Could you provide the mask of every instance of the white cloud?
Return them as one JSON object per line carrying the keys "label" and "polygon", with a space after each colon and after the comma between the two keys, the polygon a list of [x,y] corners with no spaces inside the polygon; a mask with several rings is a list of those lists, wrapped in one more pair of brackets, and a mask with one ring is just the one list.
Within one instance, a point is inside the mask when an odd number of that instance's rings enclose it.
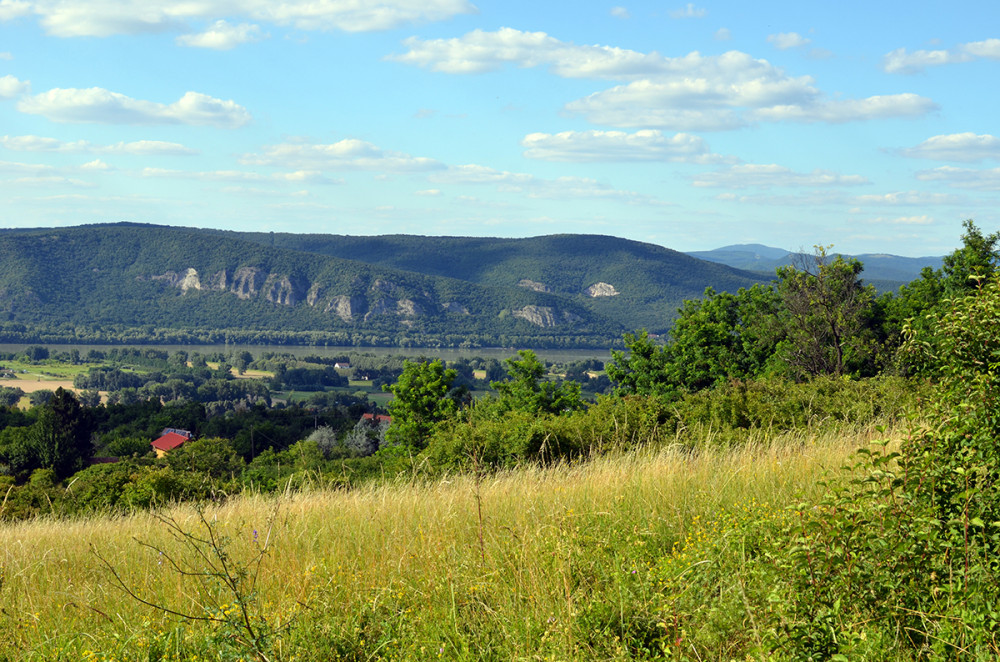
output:
{"label": "white cloud", "polygon": [[910,52],[903,48],[896,49],[886,54],[883,59],[883,68],[887,73],[910,74],[918,73],[929,67],[968,62],[981,58],[995,60],[1000,59],[1000,39],[993,38],[982,41],[960,44],[953,49],[921,50]]}
{"label": "white cloud", "polygon": [[506,191],[524,193],[528,198],[537,199],[552,199],[575,200],[583,198],[609,199],[634,204],[658,204],[655,200],[645,195],[632,191],[617,189],[610,185],[601,183],[594,179],[574,177],[560,177],[555,179],[548,180],[538,179],[532,181],[529,186],[520,186],[500,189]]}
{"label": "white cloud", "polygon": [[921,191],[905,191],[882,194],[871,194],[852,197],[849,202],[856,205],[915,206],[950,205],[961,204],[965,202],[964,198],[954,195]]}
{"label": "white cloud", "polygon": [[557,75],[572,78],[631,78],[669,70],[678,59],[665,58],[656,53],[646,54],[630,50],[604,46],[580,46],[560,41],[543,32],[526,32],[506,27],[494,32],[475,30],[459,38],[428,40],[409,38],[402,43],[410,50],[403,54],[387,56],[389,60],[430,68],[435,71],[456,74],[481,73],[501,69],[506,63],[525,68],[549,65]]}
{"label": "white cloud", "polygon": [[318,171],[335,170],[376,170],[402,172],[437,170],[444,168],[443,164],[430,158],[416,157],[403,153],[384,150],[370,143],[355,139],[346,139],[332,144],[286,143],[264,147],[263,154],[247,154],[240,157],[240,162],[246,165],[265,166],[274,166]]}
{"label": "white cloud", "polygon": [[273,173],[268,175],[255,172],[231,170],[207,171],[189,171],[146,167],[140,173],[143,177],[152,178],[190,179],[207,182],[265,182],[270,181],[282,183],[294,183],[335,184],[340,182],[331,179],[316,171],[301,171]]}
{"label": "white cloud", "polygon": [[506,27],[494,32],[476,30],[458,38],[423,41],[412,37],[404,42],[408,52],[391,56],[387,59],[453,74],[469,74],[493,71],[509,65],[525,68],[547,67],[556,75],[568,78],[615,79],[629,82],[566,104],[566,111],[582,115],[595,124],[627,128],[656,128],[683,131],[735,129],[755,122],[784,120],[841,122],[886,117],[903,117],[924,114],[937,107],[930,100],[911,93],[855,99],[829,100],[815,86],[811,76],[791,76],[767,61],[736,50],[712,57],[695,52],[677,58],[604,46],[581,46],[557,40],[543,32],[528,33]]}
{"label": "white cloud", "polygon": [[674,19],[697,18],[703,18],[708,12],[703,8],[698,8],[692,3],[688,3],[683,7],[669,12],[670,17]]}
{"label": "white cloud", "polygon": [[732,37],[730,29],[724,27],[717,30],[714,35],[714,39],[718,41],[729,41]]}
{"label": "white cloud", "polygon": [[472,164],[452,166],[443,172],[431,174],[430,180],[441,183],[464,184],[495,184],[514,185],[527,184],[535,178],[531,175],[497,170],[484,166]]}
{"label": "white cloud", "polygon": [[142,177],[157,178],[169,178],[192,179],[203,181],[263,181],[267,179],[264,175],[252,172],[228,170],[216,171],[187,171],[148,167],[141,170]]}
{"label": "white cloud", "polygon": [[442,195],[442,191],[439,189],[427,189],[423,190],[417,191],[416,190],[415,195],[425,197],[436,197]]}
{"label": "white cloud", "polygon": [[155,124],[175,124],[208,125],[226,128],[240,127],[250,121],[250,114],[245,108],[232,101],[220,100],[201,93],[187,92],[176,102],[168,104],[139,100],[101,88],[75,89],[55,88],[47,92],[22,99],[18,104],[18,110],[30,114],[38,114],[57,122],[77,122],[150,125]]}
{"label": "white cloud", "polygon": [[534,133],[527,135],[520,144],[525,148],[524,157],[542,160],[577,162],[604,162],[651,161],[697,163],[701,164],[733,162],[732,158],[711,153],[704,139],[690,134],[679,133],[669,137],[656,130],[643,130],[628,134],[620,131],[569,131],[556,134]]}
{"label": "white cloud", "polygon": [[355,0],[247,0],[237,3],[227,0],[200,0],[180,3],[175,0],[38,0],[24,1],[0,0],[0,21],[33,13],[38,14],[48,34],[61,37],[87,36],[106,37],[112,35],[154,33],[174,31],[186,32],[190,22],[213,21],[228,17],[293,27],[302,30],[339,30],[353,32],[393,29],[408,24],[444,20],[457,15],[475,13],[477,8],[466,0],[374,0],[362,2]]}
{"label": "white cloud", "polygon": [[98,145],[84,141],[64,142],[53,138],[30,135],[20,136],[5,136],[0,137],[0,146],[13,151],[40,152],[97,153],[144,155],[195,155],[199,152],[178,143],[146,140],[127,142],[121,142],[109,145]]}
{"label": "white cloud", "polygon": [[45,172],[51,172],[55,170],[52,166],[41,164],[29,164],[16,162],[0,161],[0,172],[6,172],[20,174],[29,174],[36,175]]}
{"label": "white cloud", "polygon": [[80,166],[80,168],[84,170],[103,171],[111,170],[112,168],[110,165],[100,159],[96,159]]}
{"label": "white cloud", "polygon": [[811,40],[800,35],[794,32],[784,33],[772,34],[767,37],[767,41],[772,44],[779,50],[785,50],[804,46],[810,44]]}
{"label": "white cloud", "polygon": [[781,121],[788,120],[806,122],[818,122],[839,123],[880,119],[923,116],[939,108],[932,100],[911,93],[872,96],[864,99],[830,100],[816,100],[810,103],[781,105],[757,109],[751,115],[758,120]]}
{"label": "white cloud", "polygon": [[32,5],[30,2],[18,0],[0,0],[0,21],[12,20],[32,13]]}
{"label": "white cloud", "polygon": [[241,44],[256,42],[268,37],[262,31],[258,25],[244,23],[233,25],[224,20],[218,20],[206,31],[197,34],[179,35],[176,40],[179,45],[220,50],[229,50]]}
{"label": "white cloud", "polygon": [[2,60],[9,61],[13,59],[13,55],[9,52],[0,52],[0,60]]}
{"label": "white cloud", "polygon": [[93,188],[95,184],[78,179],[59,176],[40,176],[36,177],[23,177],[8,181],[7,183],[12,183],[18,186],[71,186],[81,188]]}
{"label": "white cloud", "polygon": [[869,183],[865,177],[858,175],[841,175],[829,171],[817,169],[809,173],[797,173],[786,167],[773,164],[744,164],[733,166],[724,170],[700,174],[694,178],[693,185],[699,187],[747,188],[752,187],[764,188],[777,187],[855,186]]}
{"label": "white cloud", "polygon": [[1000,168],[981,170],[966,169],[949,166],[943,166],[930,170],[918,172],[916,176],[919,181],[933,181],[942,182],[957,188],[991,191],[1000,191]]}
{"label": "white cloud", "polygon": [[951,161],[972,162],[987,159],[1000,159],[1000,138],[988,134],[978,135],[971,132],[934,136],[912,148],[900,150],[901,155],[908,157]]}
{"label": "white cloud", "polygon": [[621,19],[627,19],[631,17],[630,13],[626,7],[620,6],[616,6],[611,9],[610,13],[613,17]]}
{"label": "white cloud", "polygon": [[0,78],[0,99],[10,99],[30,91],[30,81],[22,81],[11,75],[6,75]]}

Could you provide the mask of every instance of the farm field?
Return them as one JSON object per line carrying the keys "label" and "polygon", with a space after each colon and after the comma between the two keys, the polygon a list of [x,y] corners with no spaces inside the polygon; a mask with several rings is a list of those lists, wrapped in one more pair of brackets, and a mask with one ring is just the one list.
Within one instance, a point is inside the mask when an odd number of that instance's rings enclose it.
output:
{"label": "farm field", "polygon": [[[243,496],[204,510],[204,519],[189,505],[113,518],[49,519],[0,526],[0,604],[0,659],[186,660],[229,659],[255,659],[626,659],[681,654],[697,659],[725,659],[756,648],[766,633],[753,630],[754,609],[767,607],[755,595],[733,612],[680,624],[677,576],[694,573],[714,582],[723,563],[736,573],[721,583],[722,591],[754,591],[747,548],[760,544],[758,527],[781,521],[789,504],[818,495],[820,479],[858,447],[885,433],[871,428],[840,437],[774,439],[770,444],[694,452],[668,448],[611,456],[576,466],[520,469],[488,476],[458,476],[423,484],[401,481],[344,492],[309,491],[277,497]],[[221,549],[237,580],[257,579],[233,592],[219,577],[184,574],[205,571]],[[217,539],[217,547],[196,543],[186,535]],[[217,621],[201,621],[173,615],[166,610]]]}

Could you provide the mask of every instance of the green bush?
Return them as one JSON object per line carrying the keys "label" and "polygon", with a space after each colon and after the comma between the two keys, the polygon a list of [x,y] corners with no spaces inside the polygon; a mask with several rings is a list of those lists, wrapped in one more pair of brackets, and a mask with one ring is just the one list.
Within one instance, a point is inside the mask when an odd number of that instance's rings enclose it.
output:
{"label": "green bush", "polygon": [[[845,655],[871,659],[899,649],[926,659],[996,659],[1000,651],[1000,580],[1000,493],[994,488],[1000,476],[1000,418],[996,409],[1000,388],[1000,285],[993,281],[975,295],[955,300],[920,324],[921,333],[910,335],[903,351],[916,355],[937,379],[931,403],[922,411],[927,425],[915,428],[896,454],[879,445],[862,451],[849,485],[832,485],[825,500],[814,508],[802,503],[774,550],[777,563],[787,581],[777,600],[779,610],[776,645],[795,659],[825,659]],[[872,642],[892,642],[879,653]]]}

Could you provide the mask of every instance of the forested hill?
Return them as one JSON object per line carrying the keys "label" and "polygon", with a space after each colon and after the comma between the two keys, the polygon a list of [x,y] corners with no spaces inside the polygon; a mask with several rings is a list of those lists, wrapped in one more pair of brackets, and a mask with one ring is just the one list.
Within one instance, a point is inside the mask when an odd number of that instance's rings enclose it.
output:
{"label": "forested hill", "polygon": [[265,245],[288,248],[470,282],[552,293],[579,303],[595,313],[617,320],[627,329],[645,328],[657,334],[666,330],[683,300],[701,297],[706,287],[732,292],[770,278],[695,258],[665,247],[608,236],[594,235],[553,235],[519,239],[465,237],[434,237],[407,235],[358,236],[276,233],[233,233],[240,237]]}
{"label": "forested hill", "polygon": [[756,275],[696,260],[665,248],[608,237],[566,235],[519,240],[410,237],[343,237],[328,235],[250,234],[132,224],[112,224],[53,229],[9,230],[0,231],[0,341],[69,340],[204,342],[314,342],[340,344],[606,345],[620,338],[622,332],[642,327],[654,332],[665,331],[682,299],[700,296],[707,286],[733,291],[762,280]]}

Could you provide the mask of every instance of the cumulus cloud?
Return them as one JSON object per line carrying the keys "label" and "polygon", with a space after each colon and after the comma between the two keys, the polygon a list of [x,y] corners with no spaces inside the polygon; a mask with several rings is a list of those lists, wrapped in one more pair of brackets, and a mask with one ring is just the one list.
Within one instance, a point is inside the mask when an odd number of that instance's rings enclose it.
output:
{"label": "cumulus cloud", "polygon": [[797,173],[788,168],[774,164],[744,164],[733,166],[724,170],[700,174],[694,178],[693,185],[699,187],[715,187],[738,188],[802,187],[851,186],[867,184],[869,180],[859,175],[842,175],[825,170],[814,170],[809,173]]}
{"label": "cumulus cloud", "polygon": [[144,140],[103,145],[93,144],[87,141],[64,142],[54,138],[30,135],[20,136],[0,136],[0,146],[13,151],[40,152],[95,153],[144,155],[180,155],[184,156],[195,155],[200,152],[178,143],[159,141]]}
{"label": "cumulus cloud", "polygon": [[231,100],[221,100],[196,92],[187,92],[176,102],[169,104],[134,99],[125,95],[100,88],[76,89],[55,88],[44,93],[24,98],[18,104],[18,109],[22,112],[41,115],[55,122],[125,124],[151,125],[158,124],[174,124],[207,125],[225,128],[240,127],[251,120],[248,110]]}
{"label": "cumulus cloud", "polygon": [[731,31],[727,28],[724,27],[717,30],[714,35],[714,39],[718,41],[727,41],[732,38]]}
{"label": "cumulus cloud", "polygon": [[651,161],[697,163],[701,164],[733,162],[733,158],[711,153],[705,141],[700,137],[683,133],[667,136],[657,130],[643,130],[632,133],[617,131],[596,131],[569,131],[556,134],[534,133],[527,135],[522,141],[526,157],[540,160],[578,162],[602,162]]}
{"label": "cumulus cloud", "polygon": [[1000,168],[982,170],[966,169],[949,166],[943,166],[930,170],[918,172],[916,176],[918,180],[941,182],[957,188],[990,191],[1000,191]]}
{"label": "cumulus cloud", "polygon": [[0,0],[0,21],[7,21],[32,14],[32,3],[20,0]]}
{"label": "cumulus cloud", "polygon": [[0,60],[2,60],[9,61],[13,59],[13,55],[9,52],[0,52]]}
{"label": "cumulus cloud", "polygon": [[80,166],[81,169],[85,170],[100,171],[105,171],[113,169],[110,165],[100,159],[96,159]]}
{"label": "cumulus cloud", "polygon": [[429,40],[409,39],[404,42],[408,52],[389,56],[390,60],[453,74],[487,73],[511,64],[522,68],[546,67],[560,77],[630,81],[566,104],[566,111],[585,116],[591,123],[627,128],[653,128],[686,131],[735,129],[759,121],[816,121],[839,122],[926,114],[937,107],[931,100],[909,93],[856,99],[828,99],[817,89],[811,76],[791,76],[767,61],[736,50],[709,57],[696,52],[675,58],[600,45],[577,45],[560,41],[543,32],[524,32],[506,27],[494,32],[477,30],[457,38]]}
{"label": "cumulus cloud", "polygon": [[330,170],[376,170],[402,172],[437,170],[444,168],[443,164],[430,158],[416,157],[403,153],[384,150],[371,143],[355,139],[345,139],[333,144],[285,143],[265,147],[262,154],[246,154],[239,159],[244,165],[284,167],[298,169],[323,171]]}
{"label": "cumulus cloud", "polygon": [[500,69],[507,63],[524,68],[550,66],[557,75],[574,78],[610,78],[631,77],[652,74],[669,65],[670,60],[655,53],[645,54],[630,50],[603,46],[578,46],[563,42],[543,32],[527,32],[505,27],[493,32],[476,30],[457,38],[429,40],[410,38],[402,42],[410,50],[402,54],[387,56],[389,60],[428,68],[435,71],[457,74],[481,73]]}
{"label": "cumulus cloud", "polygon": [[692,3],[688,3],[684,7],[670,11],[669,14],[671,18],[675,19],[698,18],[702,18],[707,15],[707,11],[703,8],[698,8]]}
{"label": "cumulus cloud", "polygon": [[610,13],[613,17],[621,19],[627,19],[631,17],[630,13],[626,7],[620,6],[616,6],[611,9]]}
{"label": "cumulus cloud", "polygon": [[971,132],[934,136],[912,148],[900,150],[900,154],[907,157],[940,160],[966,162],[972,162],[988,159],[1000,159],[1000,138],[987,134],[978,135]]}
{"label": "cumulus cloud", "polygon": [[0,99],[10,99],[21,95],[30,91],[30,81],[22,81],[11,75],[6,75],[0,78]]}
{"label": "cumulus cloud", "polygon": [[220,50],[229,50],[241,44],[257,42],[267,37],[258,25],[244,23],[233,25],[224,20],[218,20],[206,31],[196,34],[181,35],[175,40],[179,45]]}
{"label": "cumulus cloud", "polygon": [[908,74],[918,73],[929,67],[968,62],[978,59],[988,59],[995,60],[1000,59],[1000,39],[993,38],[981,41],[964,43],[950,49],[908,51],[904,48],[898,48],[886,54],[883,59],[883,68],[887,73]]}
{"label": "cumulus cloud", "polygon": [[306,30],[337,30],[355,32],[393,29],[407,24],[444,20],[457,15],[477,12],[476,7],[466,0],[376,0],[361,2],[354,0],[248,0],[238,3],[227,0],[200,0],[196,2],[179,2],[167,0],[0,0],[0,21],[36,13],[48,34],[61,37],[88,36],[104,37],[115,35],[172,32],[188,32],[191,22],[214,21],[230,17]]}
{"label": "cumulus cloud", "polygon": [[804,46],[810,44],[811,40],[800,35],[794,32],[788,33],[781,33],[769,35],[766,40],[780,50],[785,50]]}

